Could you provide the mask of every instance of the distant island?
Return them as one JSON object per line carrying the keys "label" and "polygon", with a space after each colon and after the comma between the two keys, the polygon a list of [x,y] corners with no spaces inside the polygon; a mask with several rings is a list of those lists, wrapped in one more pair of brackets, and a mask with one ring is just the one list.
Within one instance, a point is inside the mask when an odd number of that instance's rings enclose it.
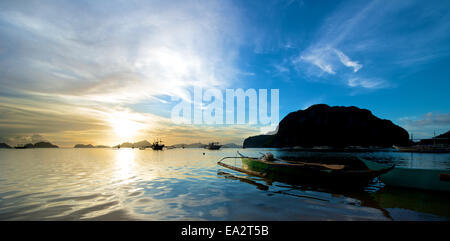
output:
{"label": "distant island", "polygon": [[[151,147],[152,144],[146,140],[142,140],[142,141],[132,143],[130,142],[125,142],[121,144],[112,147],[115,148],[119,148],[117,147],[124,148],[139,148],[144,147],[146,148]],[[204,148],[209,144],[197,143],[192,143],[190,144],[177,144],[166,146],[169,148]],[[242,148],[242,146],[234,143],[229,143],[222,145],[222,148]]]}
{"label": "distant island", "polygon": [[0,143],[0,148],[3,148],[8,149],[12,148],[12,147],[5,143]]}
{"label": "distant island", "polygon": [[132,143],[128,142],[123,143],[112,147],[116,148],[118,147],[123,148],[130,148],[151,147],[152,144],[146,140],[142,140],[142,141]]}
{"label": "distant island", "polygon": [[39,148],[59,148],[58,146],[53,144],[49,142],[47,142],[41,141],[43,142],[38,142],[34,144],[30,143],[23,145],[19,145],[13,148],[20,149]]}
{"label": "distant island", "polygon": [[389,120],[381,119],[375,116],[368,110],[352,106],[348,107],[335,106],[331,107],[325,104],[318,104],[305,109],[290,113],[280,121],[277,132],[272,135],[261,135],[249,137],[244,140],[243,148],[256,147],[311,147],[326,146],[343,148],[341,147],[359,146],[366,147],[370,146],[383,147],[391,147],[394,145],[405,145],[409,144],[409,137],[408,132],[399,126],[394,124]]}
{"label": "distant island", "polygon": [[38,142],[34,144],[34,148],[59,148],[58,146],[53,144],[49,142]]}
{"label": "distant island", "polygon": [[222,145],[222,148],[240,148],[244,147],[242,145],[238,145],[234,143],[230,143]]}
{"label": "distant island", "polygon": [[197,143],[193,143],[191,144],[176,144],[171,146],[171,147],[178,148],[204,148],[208,145],[207,144]]}
{"label": "distant island", "polygon": [[[176,144],[169,147],[180,148],[204,148],[208,146],[208,144],[198,143],[194,143],[190,144]],[[233,143],[222,144],[221,148],[242,148],[242,146],[234,143]]]}
{"label": "distant island", "polygon": [[97,145],[95,146],[91,144],[77,144],[73,147],[76,148],[110,148],[109,146],[103,145]]}

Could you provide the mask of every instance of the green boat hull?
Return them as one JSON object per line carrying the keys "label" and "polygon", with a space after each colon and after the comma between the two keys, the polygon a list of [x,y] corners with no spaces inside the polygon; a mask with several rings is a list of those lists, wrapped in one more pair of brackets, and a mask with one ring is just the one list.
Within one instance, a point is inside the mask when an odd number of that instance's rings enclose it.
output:
{"label": "green boat hull", "polygon": [[366,170],[353,170],[349,171],[339,170],[332,170],[308,166],[288,166],[277,163],[269,163],[253,158],[242,157],[241,159],[244,168],[249,170],[263,173],[267,173],[267,178],[277,181],[289,183],[300,183],[317,184],[329,186],[335,186],[343,188],[350,187],[360,187],[365,186],[369,183],[376,177],[382,173],[386,172],[389,168],[378,171]]}

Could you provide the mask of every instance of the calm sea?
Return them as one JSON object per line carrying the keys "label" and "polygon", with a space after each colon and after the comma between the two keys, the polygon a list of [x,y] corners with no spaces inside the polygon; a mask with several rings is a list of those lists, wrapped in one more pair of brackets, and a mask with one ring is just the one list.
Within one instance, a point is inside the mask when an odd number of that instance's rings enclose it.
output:
{"label": "calm sea", "polygon": [[[450,196],[446,194],[390,188],[379,182],[371,185],[362,191],[341,193],[301,186],[294,186],[279,182],[268,183],[264,180],[222,168],[216,164],[219,159],[226,156],[236,156],[236,149],[222,149],[218,151],[212,151],[201,149],[175,149],[160,151],[132,149],[61,149],[50,149],[0,150],[0,220],[201,220],[443,220],[450,220]],[[365,153],[329,153],[325,155],[358,155],[366,158],[413,168],[433,168],[450,169],[450,154],[418,154],[391,152],[369,152]],[[272,152],[278,156],[292,153],[271,149],[242,149],[241,152],[251,156],[259,156],[259,152]],[[227,163],[239,165],[238,161],[231,159]],[[317,153],[295,153],[299,155],[317,155]]]}

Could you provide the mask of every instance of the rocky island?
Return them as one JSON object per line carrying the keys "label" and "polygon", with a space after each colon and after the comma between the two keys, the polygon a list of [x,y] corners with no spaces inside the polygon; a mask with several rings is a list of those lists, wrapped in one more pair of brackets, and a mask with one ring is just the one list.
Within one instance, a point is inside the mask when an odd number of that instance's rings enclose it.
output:
{"label": "rocky island", "polygon": [[37,148],[59,148],[58,146],[53,144],[49,142],[47,142],[41,141],[43,142],[38,142],[34,144],[30,143],[23,145],[19,145],[15,146],[16,149],[20,149]]}
{"label": "rocky island", "polygon": [[[178,148],[205,148],[209,145],[208,144],[198,143],[192,143],[190,144],[176,144],[171,146],[171,147]],[[233,143],[222,144],[221,148],[241,148],[243,147],[234,143]]]}
{"label": "rocky island", "polygon": [[392,145],[407,145],[409,142],[409,136],[407,131],[400,127],[394,124],[389,120],[381,119],[375,116],[368,110],[352,106],[348,107],[335,106],[331,107],[325,104],[317,104],[306,109],[290,113],[280,121],[277,133],[270,135],[263,135],[253,136],[245,139],[243,144],[244,148],[259,147],[309,147],[326,146],[339,148],[343,148],[351,146],[359,146],[366,147],[370,146],[385,147],[392,147]]}
{"label": "rocky island", "polygon": [[110,148],[109,146],[103,145],[95,145],[95,146],[91,144],[77,144],[72,148]]}
{"label": "rocky island", "polygon": [[82,144],[77,144],[73,147],[76,148],[96,148],[91,144],[86,144],[88,145]]}
{"label": "rocky island", "polygon": [[33,145],[35,149],[36,148],[58,148],[58,146],[53,144],[49,142],[38,142]]}
{"label": "rocky island", "polygon": [[8,149],[12,148],[12,147],[5,143],[0,143],[0,148],[3,148]]}

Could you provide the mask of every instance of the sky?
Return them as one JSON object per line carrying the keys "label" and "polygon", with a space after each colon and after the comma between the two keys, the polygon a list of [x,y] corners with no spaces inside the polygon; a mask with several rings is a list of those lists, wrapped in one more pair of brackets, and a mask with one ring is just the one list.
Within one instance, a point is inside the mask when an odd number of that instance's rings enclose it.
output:
{"label": "sky", "polygon": [[194,88],[239,89],[279,89],[279,119],[290,113],[320,103],[336,106],[355,106],[368,109],[379,118],[388,119],[404,128],[416,138],[426,138],[449,131],[450,124],[450,2],[433,0],[374,1],[308,1],[304,0],[254,1],[213,0],[153,1],[36,1],[6,0],[0,2],[0,140],[12,144],[45,140],[66,147],[79,143],[99,145],[113,145],[127,141],[160,138],[167,144],[217,141],[241,144],[246,137],[272,131],[275,127],[256,124],[224,125],[190,125],[176,124],[171,121],[171,109]]}

